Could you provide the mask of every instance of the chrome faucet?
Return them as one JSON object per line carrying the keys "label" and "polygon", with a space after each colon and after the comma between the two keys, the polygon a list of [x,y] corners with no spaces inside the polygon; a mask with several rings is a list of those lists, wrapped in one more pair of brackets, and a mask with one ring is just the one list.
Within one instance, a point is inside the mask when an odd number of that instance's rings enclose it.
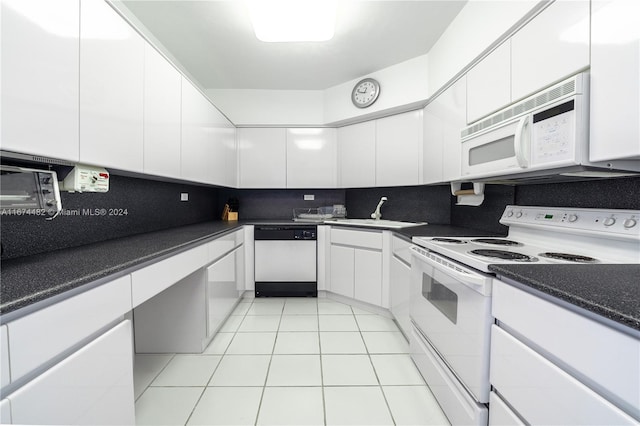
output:
{"label": "chrome faucet", "polygon": [[381,207],[386,200],[387,202],[387,197],[382,197],[379,202],[375,210],[371,215],[371,218],[376,220],[380,220],[382,216],[381,212],[380,211]]}

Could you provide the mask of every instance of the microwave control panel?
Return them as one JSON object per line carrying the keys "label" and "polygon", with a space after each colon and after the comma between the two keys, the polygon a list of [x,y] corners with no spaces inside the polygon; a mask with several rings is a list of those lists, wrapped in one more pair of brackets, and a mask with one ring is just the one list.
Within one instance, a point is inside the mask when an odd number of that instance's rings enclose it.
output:
{"label": "microwave control panel", "polygon": [[531,135],[532,139],[531,147],[532,163],[537,164],[551,163],[571,159],[574,151],[576,113],[574,107],[574,101],[572,100],[567,102],[533,115],[533,127]]}

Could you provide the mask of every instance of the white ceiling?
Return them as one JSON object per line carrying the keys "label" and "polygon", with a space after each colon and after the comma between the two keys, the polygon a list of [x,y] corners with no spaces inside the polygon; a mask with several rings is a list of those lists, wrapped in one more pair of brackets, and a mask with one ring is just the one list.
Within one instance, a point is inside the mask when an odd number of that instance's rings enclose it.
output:
{"label": "white ceiling", "polygon": [[202,0],[197,1],[177,0],[126,0],[122,2],[136,18],[152,35],[204,89],[264,89],[287,90],[323,90],[381,69],[427,53],[467,0],[373,1],[339,0],[337,24],[334,38],[328,42],[305,43],[266,43],[258,41],[253,32],[248,13],[242,1]]}

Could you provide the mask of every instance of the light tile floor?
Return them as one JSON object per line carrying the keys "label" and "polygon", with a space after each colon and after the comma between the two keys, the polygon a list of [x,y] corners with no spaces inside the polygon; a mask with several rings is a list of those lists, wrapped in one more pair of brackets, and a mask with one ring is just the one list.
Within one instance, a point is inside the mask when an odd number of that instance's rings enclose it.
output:
{"label": "light tile floor", "polygon": [[240,303],[203,354],[140,354],[136,356],[134,371],[136,402],[136,420],[138,425],[441,425],[448,422],[409,356],[408,344],[392,320],[327,298],[277,298],[253,299],[247,298]]}

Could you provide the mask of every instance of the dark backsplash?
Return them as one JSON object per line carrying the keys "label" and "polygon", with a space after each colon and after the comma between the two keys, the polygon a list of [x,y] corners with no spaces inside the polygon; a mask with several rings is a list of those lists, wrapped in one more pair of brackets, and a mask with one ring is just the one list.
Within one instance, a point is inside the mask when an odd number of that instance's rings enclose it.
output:
{"label": "dark backsplash", "polygon": [[381,209],[382,219],[417,222],[425,222],[437,224],[450,224],[450,191],[449,186],[409,186],[407,187],[390,187],[355,189],[346,189],[346,201],[347,213],[350,218],[369,218],[374,211],[381,197],[385,196],[389,199],[384,203]]}
{"label": "dark backsplash", "polygon": [[[237,198],[239,202],[239,218],[243,220],[264,219],[290,220],[294,208],[312,208],[337,204],[345,204],[349,218],[368,218],[383,195],[388,198],[381,210],[384,219],[455,225],[483,230],[494,233],[506,233],[508,229],[497,222],[507,204],[589,208],[640,209],[640,177],[565,183],[512,186],[502,185],[486,185],[484,202],[480,207],[457,206],[455,197],[451,196],[449,185],[346,189],[295,189],[285,190],[217,188],[180,183],[172,183],[114,175],[112,173],[109,193],[104,194],[90,193],[62,193],[64,212],[79,212],[79,215],[61,215],[50,222],[41,217],[28,217],[2,216],[0,224],[2,248],[2,260],[76,246],[201,222],[220,219],[222,208],[229,198]],[[82,214],[84,210],[107,209],[107,216]],[[109,209],[126,209],[127,215],[108,215]],[[182,191],[189,193],[189,202],[179,202]],[[304,201],[304,194],[313,194],[316,198],[312,201]]]}
{"label": "dark backsplash", "polygon": [[[110,190],[106,193],[61,193],[63,209],[63,214],[50,221],[41,217],[17,216],[1,216],[1,228],[2,259],[12,258],[88,244],[100,241],[196,223],[219,218],[217,207],[217,188],[175,183],[170,183],[113,175],[110,178]],[[189,201],[181,203],[179,195],[183,192],[189,193]],[[100,214],[100,209],[106,209],[106,215]],[[96,214],[90,216],[89,211]]]}
{"label": "dark backsplash", "polygon": [[[338,204],[345,205],[345,190],[341,189],[237,189],[220,189],[217,209],[221,212],[229,198],[237,198],[239,202],[239,220],[245,220],[262,219],[289,220],[293,219],[293,208],[316,208]],[[304,195],[314,195],[314,200],[304,200]]]}

